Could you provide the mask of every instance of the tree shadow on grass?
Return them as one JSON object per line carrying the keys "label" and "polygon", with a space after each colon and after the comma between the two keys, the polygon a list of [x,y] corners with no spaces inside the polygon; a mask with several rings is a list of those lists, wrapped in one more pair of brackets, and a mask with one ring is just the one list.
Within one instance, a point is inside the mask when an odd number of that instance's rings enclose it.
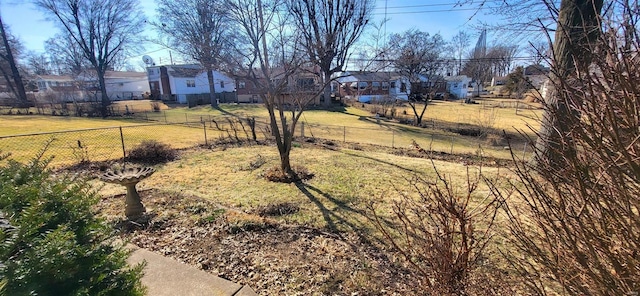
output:
{"label": "tree shadow on grass", "polygon": [[394,163],[393,163],[379,159],[370,156],[364,155],[360,155],[355,153],[351,153],[344,151],[339,151],[350,156],[355,157],[367,159],[371,160],[384,164],[395,167],[404,171],[416,174],[420,173],[414,169],[407,168]]}
{"label": "tree shadow on grass", "polygon": [[[325,221],[327,229],[342,239],[345,238],[341,235],[345,231],[349,231],[355,234],[365,243],[371,245],[371,240],[373,236],[369,235],[373,226],[366,226],[366,221],[369,221],[369,215],[373,214],[366,211],[366,210],[355,208],[350,205],[345,201],[335,198],[331,195],[311,185],[300,182],[294,184],[320,211]],[[384,224],[390,225],[392,223],[382,218]],[[345,218],[348,214],[352,219]]]}

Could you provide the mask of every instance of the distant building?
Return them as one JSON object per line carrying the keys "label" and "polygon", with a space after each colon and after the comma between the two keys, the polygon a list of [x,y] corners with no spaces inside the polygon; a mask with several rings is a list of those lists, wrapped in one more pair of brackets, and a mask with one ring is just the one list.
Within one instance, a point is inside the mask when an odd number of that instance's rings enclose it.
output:
{"label": "distant building", "polygon": [[[209,82],[206,71],[199,65],[175,65],[157,66],[147,67],[148,84],[152,98],[162,98],[163,100],[174,101],[184,104],[188,103],[188,96],[193,95],[202,95],[210,93]],[[233,79],[219,72],[214,70],[213,73],[216,94],[226,94],[235,97],[236,84]]]}
{"label": "distant building", "polygon": [[[295,104],[294,100],[303,100],[310,105],[320,105],[325,98],[322,95],[322,84],[320,80],[319,67],[302,67],[296,72],[287,74],[287,87],[281,91],[281,95],[286,103]],[[237,77],[236,80],[237,102],[244,103],[261,103],[262,99],[261,95],[264,90],[254,83],[254,80],[241,77]],[[285,68],[277,67],[271,70],[271,75],[273,80],[280,80],[284,79]],[[255,71],[258,83],[266,83],[265,78],[263,78],[260,71]]]}
{"label": "distant building", "polygon": [[490,86],[494,87],[497,86],[505,85],[507,80],[507,77],[505,76],[494,76],[491,81]]}
{"label": "distant building", "polygon": [[67,102],[86,101],[88,96],[85,91],[85,86],[83,82],[69,75],[37,75],[34,80],[37,88],[35,95],[37,101],[41,102],[52,103]]}
{"label": "distant building", "polygon": [[117,71],[107,71],[105,74],[105,84],[108,97],[111,101],[124,100],[141,99],[144,93],[148,93],[150,90],[149,84],[147,78],[147,74],[143,72]]}
{"label": "distant building", "polygon": [[458,99],[464,99],[468,97],[468,89],[471,84],[471,78],[465,75],[460,75],[456,76],[447,76],[443,78],[447,83],[447,91]]}
{"label": "distant building", "polygon": [[345,72],[341,77],[337,79],[339,83],[338,96],[350,99],[355,99],[360,102],[369,102],[379,100],[408,100],[408,96],[410,92],[410,83],[409,79],[395,72],[367,72],[360,71],[356,72]]}
{"label": "distant building", "polygon": [[541,65],[529,65],[523,69],[523,75],[528,78],[534,88],[538,90],[541,90],[545,81],[549,78],[550,69]]}
{"label": "distant building", "polygon": [[[97,77],[95,71],[87,71],[75,77],[68,75],[36,75],[35,82],[37,89],[37,93],[36,97],[42,100],[51,101],[60,100],[65,102],[78,101],[88,101],[95,100],[99,95],[100,90]],[[110,101],[140,99],[145,92],[149,92],[149,85],[147,81],[146,73],[142,72],[114,71],[107,71],[105,74],[105,87]]]}

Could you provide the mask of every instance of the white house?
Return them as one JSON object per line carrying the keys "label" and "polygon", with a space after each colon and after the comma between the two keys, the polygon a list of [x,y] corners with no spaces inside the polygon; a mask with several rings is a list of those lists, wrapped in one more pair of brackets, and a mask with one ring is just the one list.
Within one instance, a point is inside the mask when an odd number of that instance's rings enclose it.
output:
{"label": "white house", "polygon": [[[209,94],[209,83],[206,71],[200,65],[168,65],[164,66],[155,66],[147,68],[148,81],[152,96],[164,97],[162,99],[174,99],[180,103],[187,103],[187,95],[196,94]],[[215,93],[231,93],[235,91],[235,81],[227,76],[219,72],[214,70],[213,75],[215,86]]]}
{"label": "white house", "polygon": [[471,86],[471,79],[465,75],[461,75],[457,76],[449,76],[443,77],[447,83],[447,91],[454,96],[459,99],[463,99],[467,98],[468,94],[468,87]]}
{"label": "white house", "polygon": [[35,77],[35,82],[37,86],[37,92],[35,92],[35,96],[38,101],[55,102],[64,102],[83,101],[87,99],[87,96],[84,90],[84,83],[68,75],[39,75]]}
{"label": "white house", "polygon": [[137,99],[142,98],[142,94],[149,92],[150,90],[149,84],[147,78],[147,74],[143,72],[115,71],[107,71],[105,74],[105,85],[108,97],[112,101]]}

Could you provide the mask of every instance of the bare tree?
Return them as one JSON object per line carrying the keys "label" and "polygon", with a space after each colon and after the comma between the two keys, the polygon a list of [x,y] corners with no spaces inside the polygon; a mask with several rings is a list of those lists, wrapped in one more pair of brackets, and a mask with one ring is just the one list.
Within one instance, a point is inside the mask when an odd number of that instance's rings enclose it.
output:
{"label": "bare tree", "polygon": [[471,36],[467,32],[463,31],[459,31],[456,35],[453,36],[449,45],[451,49],[453,56],[457,61],[455,62],[456,75],[459,75],[462,70],[463,61],[463,57],[466,53],[470,44]]}
{"label": "bare tree", "polygon": [[223,50],[228,46],[224,44],[228,30],[228,21],[221,1],[199,0],[160,0],[156,10],[161,21],[152,23],[155,28],[168,39],[168,46],[177,50],[181,53],[199,62],[207,72],[211,106],[217,108],[217,101],[215,93],[215,84],[213,70],[219,69],[220,57]]}
{"label": "bare tree", "polygon": [[106,117],[108,111],[107,107],[110,103],[106,90],[104,77],[105,73],[118,59],[121,55],[126,54],[128,50],[135,48],[140,41],[139,34],[142,30],[145,20],[137,0],[105,0],[101,1],[83,0],[34,0],[35,4],[48,14],[50,19],[56,22],[69,37],[79,46],[84,56],[96,72],[101,95],[101,116]]}
{"label": "bare tree", "polygon": [[[234,37],[232,50],[225,57],[228,69],[234,69],[236,78],[248,81],[256,87],[269,113],[271,133],[274,137],[279,153],[282,173],[292,180],[297,178],[290,161],[290,153],[297,123],[305,108],[323,90],[311,87],[305,78],[300,79],[304,73],[313,73],[313,65],[306,63],[302,54],[295,49],[299,36],[295,35],[297,30],[290,30],[291,24],[286,14],[278,12],[284,4],[283,0],[260,1],[246,0],[227,0],[225,8],[234,27]],[[304,65],[311,66],[309,70]]]}
{"label": "bare tree", "polygon": [[0,38],[2,38],[3,45],[0,51],[0,57],[2,64],[6,64],[6,67],[0,65],[0,69],[9,87],[16,97],[18,106],[28,106],[29,104],[27,98],[24,84],[22,80],[22,77],[17,67],[14,52],[16,52],[16,47],[20,47],[18,40],[8,33],[0,16]]}
{"label": "bare tree", "polygon": [[518,47],[514,45],[497,44],[488,48],[485,58],[487,60],[487,64],[490,65],[490,70],[491,76],[506,76],[511,70],[512,63],[518,49]]}
{"label": "bare tree", "polygon": [[537,65],[541,65],[549,61],[550,55],[549,57],[550,51],[550,43],[547,41],[538,41],[536,42],[529,42],[529,45],[524,49],[528,56],[531,57],[532,64]]}
{"label": "bare tree", "polygon": [[431,35],[428,33],[417,30],[408,30],[403,33],[390,36],[389,46],[392,50],[394,68],[402,75],[408,77],[410,84],[409,103],[414,113],[416,121],[415,124],[420,125],[430,100],[434,98],[436,89],[442,82],[439,75],[443,66],[443,61],[441,57],[445,47],[445,43],[439,34]]}
{"label": "bare tree", "polygon": [[52,64],[50,60],[48,55],[43,53],[29,52],[25,58],[26,67],[28,68],[28,72],[33,75],[49,75],[53,74]]}
{"label": "bare tree", "polygon": [[89,62],[85,57],[83,52],[78,43],[68,34],[59,34],[52,38],[48,39],[45,43],[45,49],[50,57],[50,59],[55,66],[57,74],[67,74],[75,76],[90,68]]}
{"label": "bare tree", "polygon": [[480,91],[485,82],[491,78],[491,66],[488,59],[486,57],[486,52],[475,50],[470,52],[467,62],[463,66],[461,73],[470,77],[475,85],[477,91],[476,96],[480,96]]}
{"label": "bare tree", "polygon": [[476,95],[479,96],[480,90],[484,83],[490,81],[493,76],[506,76],[510,71],[518,46],[512,45],[497,44],[480,51],[479,47],[470,52],[468,60],[464,65],[462,69],[462,73],[472,78],[472,79],[476,85],[477,93]]}
{"label": "bare tree", "polygon": [[330,82],[333,74],[343,71],[350,54],[350,50],[365,29],[369,21],[370,13],[374,6],[372,0],[345,0],[341,1],[315,0],[287,0],[289,10],[292,14],[299,32],[302,36],[301,50],[305,51],[312,63],[320,67],[322,76],[322,83],[326,86],[323,93],[325,106],[331,103],[330,91]]}

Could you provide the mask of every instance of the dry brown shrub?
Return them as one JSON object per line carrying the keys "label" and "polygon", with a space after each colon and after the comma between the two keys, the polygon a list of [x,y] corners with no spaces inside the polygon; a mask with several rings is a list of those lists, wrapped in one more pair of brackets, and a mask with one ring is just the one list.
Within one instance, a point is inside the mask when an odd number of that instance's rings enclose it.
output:
{"label": "dry brown shrub", "polygon": [[[383,235],[386,240],[399,255],[407,263],[421,283],[421,291],[427,295],[491,295],[512,294],[508,283],[487,253],[487,248],[495,233],[493,229],[497,214],[503,202],[499,197],[486,196],[477,201],[477,188],[483,177],[481,169],[476,175],[467,170],[467,186],[463,189],[454,187],[448,177],[439,173],[435,167],[437,177],[435,181],[428,181],[416,175],[408,180],[411,191],[404,188],[395,188],[401,197],[392,202],[391,218],[387,220],[378,213],[376,204],[370,204],[368,208],[375,226]],[[412,195],[409,191],[416,193],[417,197]]]}
{"label": "dry brown shrub", "polygon": [[[514,255],[509,257],[515,270],[522,278],[531,293],[542,295],[559,293],[571,295],[638,295],[640,287],[640,103],[640,63],[637,52],[640,42],[636,28],[627,21],[638,21],[637,7],[630,7],[623,3],[624,22],[616,24],[610,19],[602,22],[604,29],[593,51],[596,57],[585,72],[578,72],[573,78],[554,82],[559,101],[570,109],[573,116],[558,118],[562,125],[572,127],[553,141],[543,140],[548,150],[536,149],[536,164],[514,162],[518,180],[513,185],[514,194],[507,211],[511,222],[510,226]],[[553,105],[544,107],[552,116],[563,112]],[[504,195],[504,191],[493,185],[493,193],[499,197]],[[547,157],[550,150],[554,157]]]}
{"label": "dry brown shrub", "polygon": [[129,161],[146,163],[151,164],[165,163],[176,159],[178,155],[177,151],[166,144],[153,140],[146,140],[142,142],[128,153],[127,158]]}

